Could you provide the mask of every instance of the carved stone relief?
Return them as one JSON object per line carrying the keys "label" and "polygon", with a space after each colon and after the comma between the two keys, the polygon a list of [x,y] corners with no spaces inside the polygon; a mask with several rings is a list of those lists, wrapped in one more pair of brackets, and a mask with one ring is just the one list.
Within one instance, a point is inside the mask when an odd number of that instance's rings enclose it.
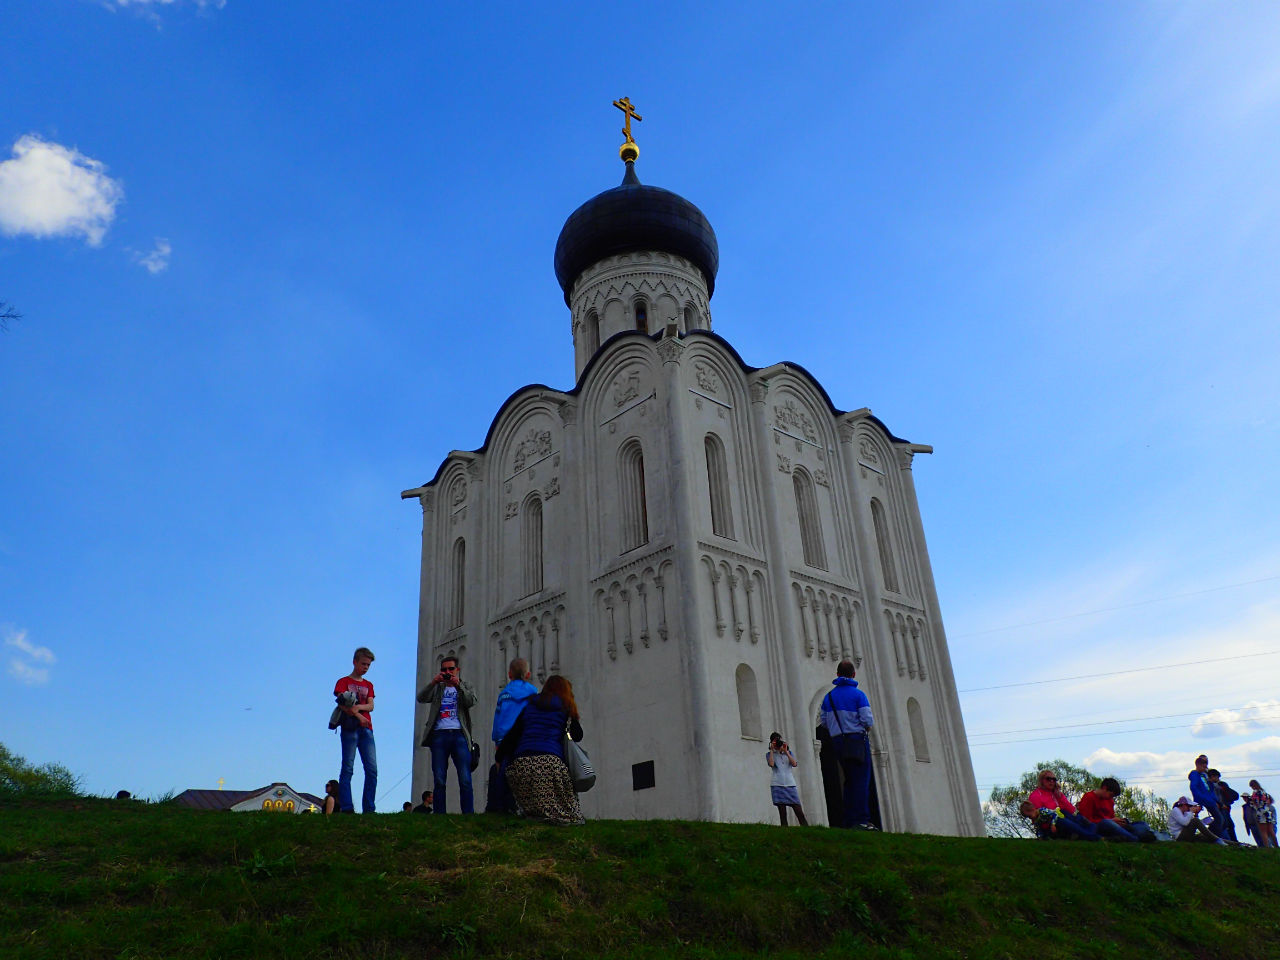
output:
{"label": "carved stone relief", "polygon": [[779,471],[790,474],[792,466],[791,459],[788,457],[781,454],[777,454],[777,464]]}
{"label": "carved stone relief", "polygon": [[513,473],[517,473],[524,469],[527,462],[546,456],[551,453],[551,432],[547,430],[541,431],[531,428],[524,439],[517,445],[513,461]]}
{"label": "carved stone relief", "polygon": [[792,431],[798,432],[807,440],[816,442],[817,436],[815,427],[812,420],[789,398],[784,404],[774,406],[775,420],[780,428],[790,427]]}
{"label": "carved stone relief", "polygon": [[695,363],[694,367],[695,377],[699,387],[704,390],[710,393],[717,393],[720,386],[719,380],[713,371],[707,366],[701,363]]}
{"label": "carved stone relief", "polygon": [[620,407],[639,396],[641,377],[640,371],[634,369],[619,375],[615,380],[612,386],[612,397],[616,408]]}

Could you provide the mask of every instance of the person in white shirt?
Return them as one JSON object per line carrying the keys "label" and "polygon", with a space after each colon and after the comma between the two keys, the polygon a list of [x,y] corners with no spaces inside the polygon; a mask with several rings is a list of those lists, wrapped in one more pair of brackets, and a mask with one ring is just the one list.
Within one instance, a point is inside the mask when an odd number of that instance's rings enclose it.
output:
{"label": "person in white shirt", "polygon": [[800,826],[807,826],[807,821],[801,805],[793,769],[798,763],[785,740],[776,731],[771,734],[769,749],[766,755],[766,761],[772,770],[771,793],[772,801],[778,810],[782,827],[788,825],[787,811],[788,807],[794,810]]}
{"label": "person in white shirt", "polygon": [[1170,810],[1168,818],[1170,833],[1179,841],[1198,841],[1226,845],[1224,841],[1215,836],[1203,822],[1199,820],[1198,815],[1202,808],[1200,804],[1193,804],[1183,796],[1176,801]]}

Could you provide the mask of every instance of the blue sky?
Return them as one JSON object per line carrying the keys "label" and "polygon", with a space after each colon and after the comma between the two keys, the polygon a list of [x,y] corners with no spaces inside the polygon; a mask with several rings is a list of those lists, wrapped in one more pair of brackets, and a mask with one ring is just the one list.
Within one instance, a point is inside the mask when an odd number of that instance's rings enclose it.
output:
{"label": "blue sky", "polygon": [[1280,302],[1280,10],[1270,4],[826,4],[478,5],[46,0],[10,0],[0,21],[0,295],[25,315],[0,336],[0,662],[13,707],[0,722],[0,741],[32,760],[67,763],[97,792],[255,786],[278,779],[315,790],[335,772],[338,744],[322,728],[332,686],[359,642],[373,648],[383,806],[405,800],[411,754],[420,510],[397,495],[429,478],[449,449],[478,447],[500,402],[525,382],[573,385],[569,320],[550,265],[558,228],[580,202],[620,180],[618,96],[639,108],[640,178],[687,195],[710,217],[721,245],[713,324],[755,366],[789,359],[811,370],[842,408],[871,407],[898,435],[936,447],[914,470],[981,793],[1054,755],[1178,796],[1193,755],[1205,750],[1230,780],[1280,783],[1280,403],[1276,305]]}

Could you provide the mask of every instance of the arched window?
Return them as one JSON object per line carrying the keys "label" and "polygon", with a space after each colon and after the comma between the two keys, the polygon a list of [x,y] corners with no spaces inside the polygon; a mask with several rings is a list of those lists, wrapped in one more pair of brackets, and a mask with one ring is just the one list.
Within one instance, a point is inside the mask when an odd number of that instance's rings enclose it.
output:
{"label": "arched window", "polygon": [[633,438],[621,446],[619,457],[619,486],[622,526],[622,553],[648,542],[647,512],[643,455],[640,442]]}
{"label": "arched window", "polygon": [[686,305],[684,312],[684,328],[686,332],[697,329],[697,319],[695,309],[690,305]]}
{"label": "arched window", "polygon": [[542,591],[544,578],[543,539],[543,504],[537,494],[532,494],[526,499],[522,513],[522,544],[524,575],[524,592],[525,596]]}
{"label": "arched window", "polygon": [[736,670],[735,677],[740,719],[741,737],[758,740],[762,739],[759,701],[756,678],[752,669],[747,664],[740,664]]}
{"label": "arched window", "polygon": [[812,477],[802,468],[796,468],[793,472],[793,483],[800,529],[804,562],[808,565],[826,571],[827,566],[817,501]]}
{"label": "arched window", "polygon": [[731,539],[734,538],[733,520],[725,449],[719,438],[714,433],[708,433],[704,439],[713,534]]}
{"label": "arched window", "polygon": [[882,574],[883,585],[885,589],[894,592],[898,592],[899,588],[891,541],[883,507],[879,500],[872,498],[871,503],[871,510]]}
{"label": "arched window", "polygon": [[465,600],[465,543],[463,538],[459,538],[455,542],[453,549],[452,568],[450,572],[449,613],[449,620],[450,628],[460,627],[464,622]]}
{"label": "arched window", "polygon": [[584,325],[584,359],[589,361],[598,350],[600,342],[600,324],[598,312],[593,310],[588,313]]}
{"label": "arched window", "polygon": [[916,698],[910,697],[907,701],[907,710],[916,761],[929,762],[930,758],[921,708]]}
{"label": "arched window", "polygon": [[647,303],[642,299],[637,299],[634,306],[636,325],[636,329],[641,332],[646,334],[649,332]]}

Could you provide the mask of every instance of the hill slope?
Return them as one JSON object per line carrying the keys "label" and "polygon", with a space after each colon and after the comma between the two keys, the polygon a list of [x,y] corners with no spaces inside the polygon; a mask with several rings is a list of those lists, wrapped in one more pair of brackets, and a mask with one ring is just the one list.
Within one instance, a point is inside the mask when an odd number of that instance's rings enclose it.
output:
{"label": "hill slope", "polygon": [[403,815],[344,817],[206,813],[137,803],[87,800],[50,805],[0,804],[0,956],[29,958],[432,957],[729,957],[768,953],[774,956],[993,958],[1221,957],[1266,959],[1280,956],[1280,857],[1263,851],[1167,844],[1146,846],[963,839],[689,822],[593,822],[582,828],[550,828],[507,818]]}

